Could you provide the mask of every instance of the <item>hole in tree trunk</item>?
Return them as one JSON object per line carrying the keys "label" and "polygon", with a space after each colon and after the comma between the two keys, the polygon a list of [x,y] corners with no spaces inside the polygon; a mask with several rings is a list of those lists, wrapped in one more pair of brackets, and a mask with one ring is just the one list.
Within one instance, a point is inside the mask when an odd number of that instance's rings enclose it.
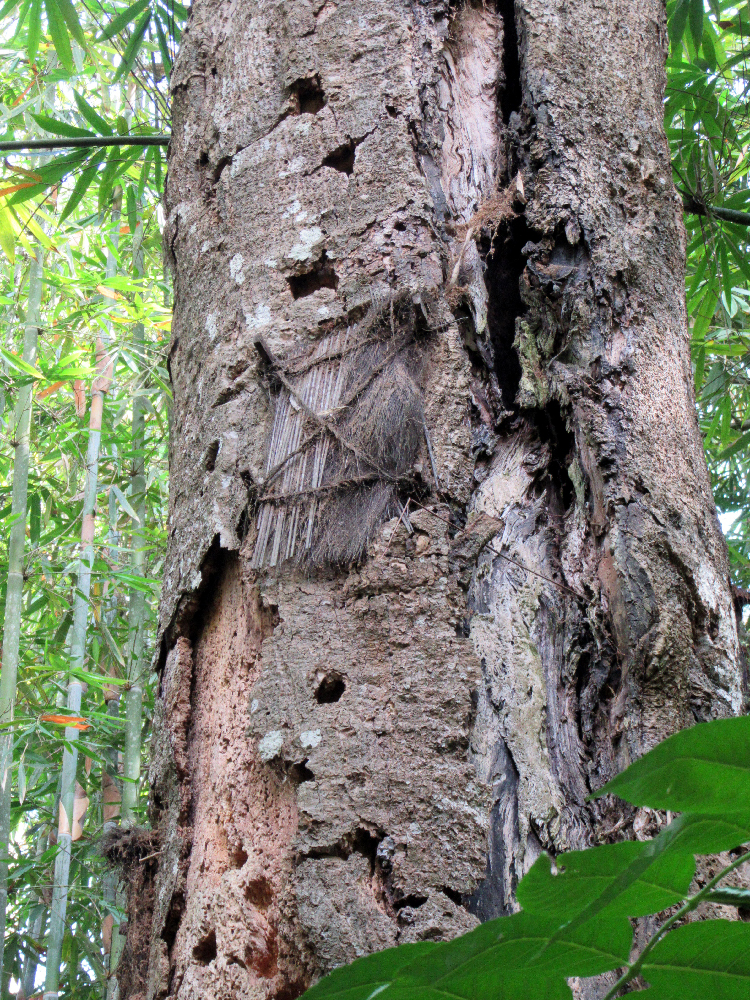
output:
{"label": "hole in tree trunk", "polygon": [[193,958],[200,964],[207,965],[217,957],[217,947],[215,931],[212,929],[206,937],[200,941],[196,945],[193,949]]}
{"label": "hole in tree trunk", "polygon": [[208,472],[214,471],[216,459],[220,449],[220,441],[216,440],[209,444],[204,460],[204,466]]}
{"label": "hole in tree trunk", "polygon": [[339,673],[332,672],[324,677],[317,688],[315,696],[316,700],[319,704],[327,704],[334,703],[340,700],[346,688],[345,682]]}
{"label": "hole in tree trunk", "polygon": [[337,170],[347,175],[351,175],[354,168],[356,148],[355,143],[350,139],[347,143],[340,146],[333,150],[323,161],[323,165]]}
{"label": "hole in tree trunk", "polygon": [[323,108],[327,102],[321,83],[319,75],[315,73],[312,77],[299,79],[291,86],[292,93],[296,98],[299,114],[315,114]]}
{"label": "hole in tree trunk", "polygon": [[338,278],[332,266],[323,252],[320,262],[311,270],[302,274],[289,276],[287,279],[292,295],[295,300],[306,297],[323,288],[337,289],[338,283]]}

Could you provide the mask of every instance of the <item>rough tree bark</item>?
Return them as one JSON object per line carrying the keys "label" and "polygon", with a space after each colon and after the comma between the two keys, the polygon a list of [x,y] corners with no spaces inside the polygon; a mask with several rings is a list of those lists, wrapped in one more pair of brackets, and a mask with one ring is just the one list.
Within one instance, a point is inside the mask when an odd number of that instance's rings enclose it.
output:
{"label": "rough tree bark", "polygon": [[449,937],[514,907],[513,887],[538,854],[650,831],[659,817],[607,802],[585,803],[586,794],[677,727],[742,710],[744,688],[724,545],[711,494],[694,407],[684,300],[684,232],[662,124],[666,30],[662,0],[529,0],[459,3],[443,0],[195,0],[172,80],[174,109],[165,239],[177,285],[171,367],[174,388],[170,536],[159,636],[161,681],[151,774],[153,819],[163,843],[157,873],[132,904],[122,996],[291,999],[332,966],[398,942]]}

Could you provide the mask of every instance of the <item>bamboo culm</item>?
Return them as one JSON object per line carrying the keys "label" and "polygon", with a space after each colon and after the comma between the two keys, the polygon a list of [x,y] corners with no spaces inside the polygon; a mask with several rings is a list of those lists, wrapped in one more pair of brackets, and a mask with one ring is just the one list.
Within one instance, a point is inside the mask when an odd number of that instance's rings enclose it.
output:
{"label": "bamboo culm", "polygon": [[[8,554],[8,571],[3,640],[2,669],[0,676],[0,720],[6,728],[0,734],[0,969],[3,968],[4,944],[8,891],[7,887],[12,791],[13,732],[9,725],[14,717],[20,643],[24,556],[27,512],[29,461],[33,382],[29,382],[19,390],[14,417],[14,440],[15,446],[11,524]],[[36,362],[42,289],[43,254],[41,246],[36,246],[36,257],[30,266],[28,307],[24,335],[23,360],[34,366]]]}
{"label": "bamboo culm", "polygon": [[[83,689],[80,674],[85,665],[88,617],[92,567],[94,560],[94,538],[99,456],[104,398],[110,384],[111,364],[105,343],[97,344],[97,375],[92,384],[81,532],[81,550],[74,608],[67,702],[68,710],[74,715],[80,714]],[[58,832],[58,843],[47,946],[44,1000],[58,1000],[62,951],[64,935],[71,859],[73,814],[78,751],[77,745],[78,729],[66,726],[62,770],[62,780]],[[119,240],[119,205],[112,211],[112,240],[116,248]],[[110,252],[108,256],[106,275],[108,279],[114,276],[116,268],[115,256]]]}

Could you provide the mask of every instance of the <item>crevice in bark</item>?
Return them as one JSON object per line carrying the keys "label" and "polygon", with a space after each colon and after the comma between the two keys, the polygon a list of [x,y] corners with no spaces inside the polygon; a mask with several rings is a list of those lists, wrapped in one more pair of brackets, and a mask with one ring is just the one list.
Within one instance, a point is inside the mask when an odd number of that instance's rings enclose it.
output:
{"label": "crevice in bark", "polygon": [[397,912],[405,907],[418,908],[424,905],[428,900],[428,896],[414,893],[409,894],[392,900],[393,909]]}
{"label": "crevice in bark", "polygon": [[531,231],[522,215],[502,222],[495,231],[491,239],[480,241],[480,252],[485,260],[485,273],[484,278],[488,296],[487,324],[495,372],[500,390],[503,406],[510,411],[516,411],[516,399],[522,372],[518,351],[514,344],[516,333],[516,319],[526,311],[520,290],[520,279],[526,265],[522,250],[531,237]]}
{"label": "crevice in bark", "polygon": [[458,906],[465,906],[462,893],[448,886],[442,886],[439,891]]}
{"label": "crevice in bark", "polygon": [[378,831],[374,833],[363,827],[357,827],[353,833],[347,834],[334,843],[315,848],[298,855],[297,861],[298,865],[303,861],[334,857],[346,860],[352,853],[358,853],[369,860],[372,875],[380,863],[378,855],[378,848],[386,836],[384,832]]}
{"label": "crevice in bark", "polygon": [[521,67],[518,37],[515,15],[515,5],[514,0],[496,0],[496,8],[503,21],[503,48],[502,61],[504,76],[504,85],[501,92],[499,103],[503,121],[507,124],[512,113],[521,109],[523,98],[521,79]]}
{"label": "crevice in bark", "polygon": [[552,398],[545,407],[534,412],[534,421],[541,441],[549,447],[549,460],[547,466],[547,479],[556,489],[563,509],[567,510],[575,500],[575,490],[567,469],[574,453],[575,443],[575,436],[569,428],[564,412],[558,400]]}

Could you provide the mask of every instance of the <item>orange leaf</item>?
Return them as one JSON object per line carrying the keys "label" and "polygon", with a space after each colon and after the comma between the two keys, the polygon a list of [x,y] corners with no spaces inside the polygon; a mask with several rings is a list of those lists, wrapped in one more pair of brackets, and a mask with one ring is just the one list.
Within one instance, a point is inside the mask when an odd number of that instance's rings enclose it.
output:
{"label": "orange leaf", "polygon": [[130,233],[130,229],[129,225],[125,224],[120,227],[119,232],[121,235],[124,234],[128,234]]}
{"label": "orange leaf", "polygon": [[43,178],[40,174],[34,172],[10,163],[6,158],[3,162],[5,167],[12,172],[29,178],[37,182],[42,182]]}
{"label": "orange leaf", "polygon": [[78,717],[50,714],[44,714],[39,717],[39,721],[44,722],[49,722],[82,731],[91,728],[91,724],[86,721],[84,717]]}
{"label": "orange leaf", "polygon": [[0,189],[0,196],[4,196],[15,192],[19,190],[34,186],[31,182],[27,183],[23,183],[11,186],[6,188]]}
{"label": "orange leaf", "polygon": [[107,297],[114,300],[122,298],[122,296],[110,289],[103,285],[97,285],[95,290],[103,296]]}
{"label": "orange leaf", "polygon": [[40,400],[50,395],[55,392],[65,384],[63,381],[59,381],[50,386],[45,389],[38,392],[37,397]]}

